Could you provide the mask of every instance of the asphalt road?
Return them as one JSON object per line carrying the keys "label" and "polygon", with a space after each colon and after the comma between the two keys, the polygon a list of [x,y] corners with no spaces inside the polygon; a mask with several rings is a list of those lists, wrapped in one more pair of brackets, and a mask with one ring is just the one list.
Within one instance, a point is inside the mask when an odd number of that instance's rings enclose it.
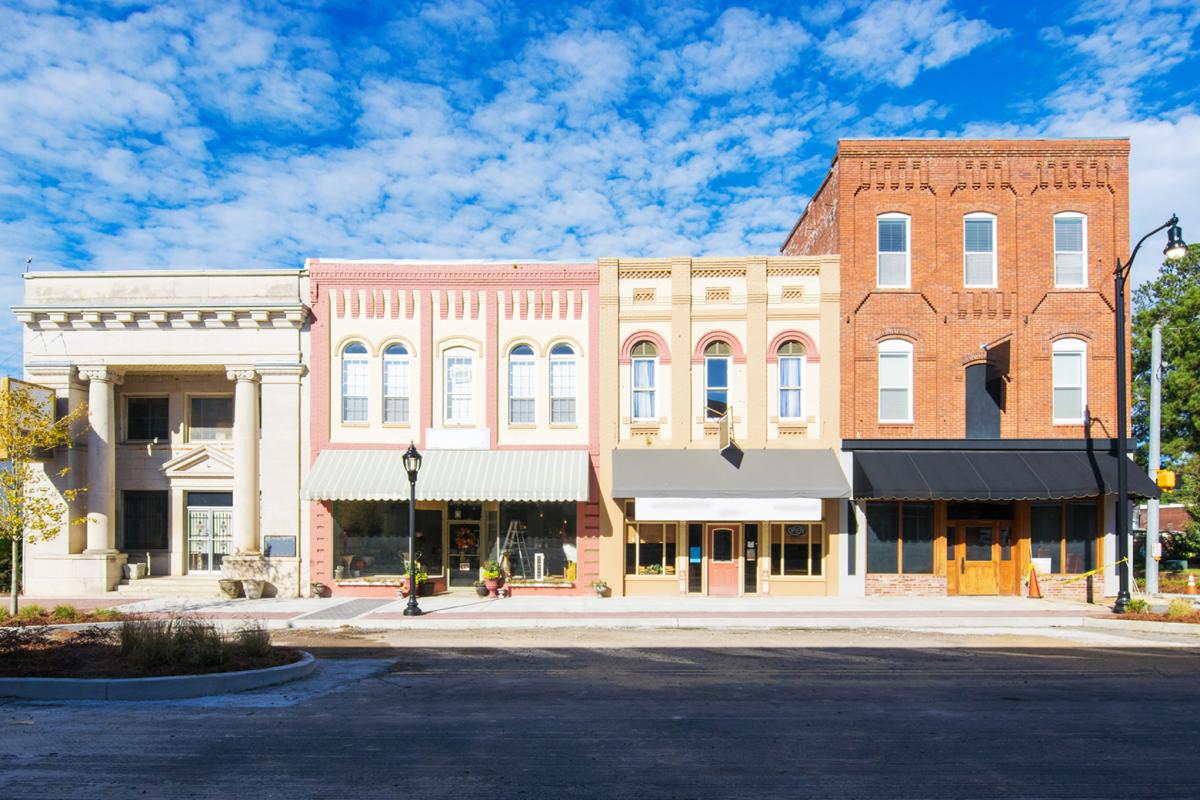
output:
{"label": "asphalt road", "polygon": [[0,798],[422,798],[982,798],[987,797],[1200,798],[1194,770],[1195,737],[1200,726],[1200,650],[1183,648],[1042,646],[908,641],[895,634],[847,648],[828,636],[793,634],[795,646],[752,646],[753,638],[726,639],[712,632],[707,646],[572,647],[342,648],[337,640],[309,639],[314,654],[327,657],[315,678],[277,690],[181,702],[45,704],[0,701]]}

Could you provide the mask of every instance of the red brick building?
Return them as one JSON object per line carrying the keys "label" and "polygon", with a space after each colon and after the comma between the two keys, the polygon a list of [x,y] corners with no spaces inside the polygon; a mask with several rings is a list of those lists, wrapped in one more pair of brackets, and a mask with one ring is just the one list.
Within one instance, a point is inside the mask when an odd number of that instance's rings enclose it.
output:
{"label": "red brick building", "polygon": [[[853,454],[854,488],[865,541],[858,545],[866,593],[1016,594],[1022,591],[1030,563],[1038,567],[1044,591],[1082,597],[1104,595],[1103,569],[1095,578],[1075,579],[1104,565],[1105,533],[1113,528],[1113,503],[1104,501],[1115,483],[1115,382],[1112,268],[1129,247],[1128,139],[1046,140],[841,140],[829,173],[787,239],[782,251],[790,256],[837,252],[841,262],[841,423],[844,448]],[[1130,477],[1134,491],[1154,490],[1136,469]]]}

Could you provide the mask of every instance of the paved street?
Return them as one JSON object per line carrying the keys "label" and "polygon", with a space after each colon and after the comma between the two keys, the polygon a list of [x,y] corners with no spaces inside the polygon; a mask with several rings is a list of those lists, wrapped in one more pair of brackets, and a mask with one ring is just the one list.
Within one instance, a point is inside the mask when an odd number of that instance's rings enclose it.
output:
{"label": "paved street", "polygon": [[8,798],[451,797],[525,798],[974,797],[1197,797],[1190,767],[1200,706],[1200,651],[1184,641],[1073,630],[972,635],[891,631],[557,630],[549,631],[295,631],[286,635],[323,659],[316,676],[276,690],[171,703],[0,704],[0,797]]}

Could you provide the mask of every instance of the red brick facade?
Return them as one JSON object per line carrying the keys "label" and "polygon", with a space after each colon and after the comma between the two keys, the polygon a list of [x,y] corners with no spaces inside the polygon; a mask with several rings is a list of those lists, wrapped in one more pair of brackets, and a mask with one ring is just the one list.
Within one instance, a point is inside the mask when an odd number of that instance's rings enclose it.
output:
{"label": "red brick facade", "polygon": [[[841,427],[845,439],[909,438],[951,439],[965,436],[965,368],[987,359],[980,345],[1008,339],[1010,352],[1001,425],[1001,438],[1077,438],[1086,434],[1082,425],[1054,425],[1052,417],[1051,347],[1054,340],[1070,336],[1087,342],[1086,403],[1092,437],[1114,436],[1115,399],[1112,272],[1117,255],[1128,252],[1128,140],[853,140],[840,142],[831,172],[790,235],[782,251],[790,256],[837,251],[841,257],[842,358]],[[913,424],[879,424],[877,347],[887,338],[902,338],[913,344]],[[909,215],[910,289],[881,289],[876,286],[876,217],[888,212]],[[964,215],[974,212],[995,214],[997,287],[985,289],[964,287]],[[1085,288],[1054,287],[1054,214],[1078,212],[1086,215]]]}

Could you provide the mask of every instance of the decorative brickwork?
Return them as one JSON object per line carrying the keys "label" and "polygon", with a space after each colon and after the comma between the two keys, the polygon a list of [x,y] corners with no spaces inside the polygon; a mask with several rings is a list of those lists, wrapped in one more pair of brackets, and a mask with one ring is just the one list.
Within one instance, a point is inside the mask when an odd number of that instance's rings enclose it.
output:
{"label": "decorative brickwork", "polygon": [[943,576],[913,574],[909,575],[867,574],[865,578],[865,594],[869,596],[874,595],[903,596],[947,596],[947,578]]}
{"label": "decorative brickwork", "polygon": [[1038,575],[1038,581],[1042,594],[1046,599],[1102,604],[1106,603],[1104,592],[1104,579],[1100,576],[1095,576],[1083,579],[1074,579],[1070,576],[1048,575]]}

